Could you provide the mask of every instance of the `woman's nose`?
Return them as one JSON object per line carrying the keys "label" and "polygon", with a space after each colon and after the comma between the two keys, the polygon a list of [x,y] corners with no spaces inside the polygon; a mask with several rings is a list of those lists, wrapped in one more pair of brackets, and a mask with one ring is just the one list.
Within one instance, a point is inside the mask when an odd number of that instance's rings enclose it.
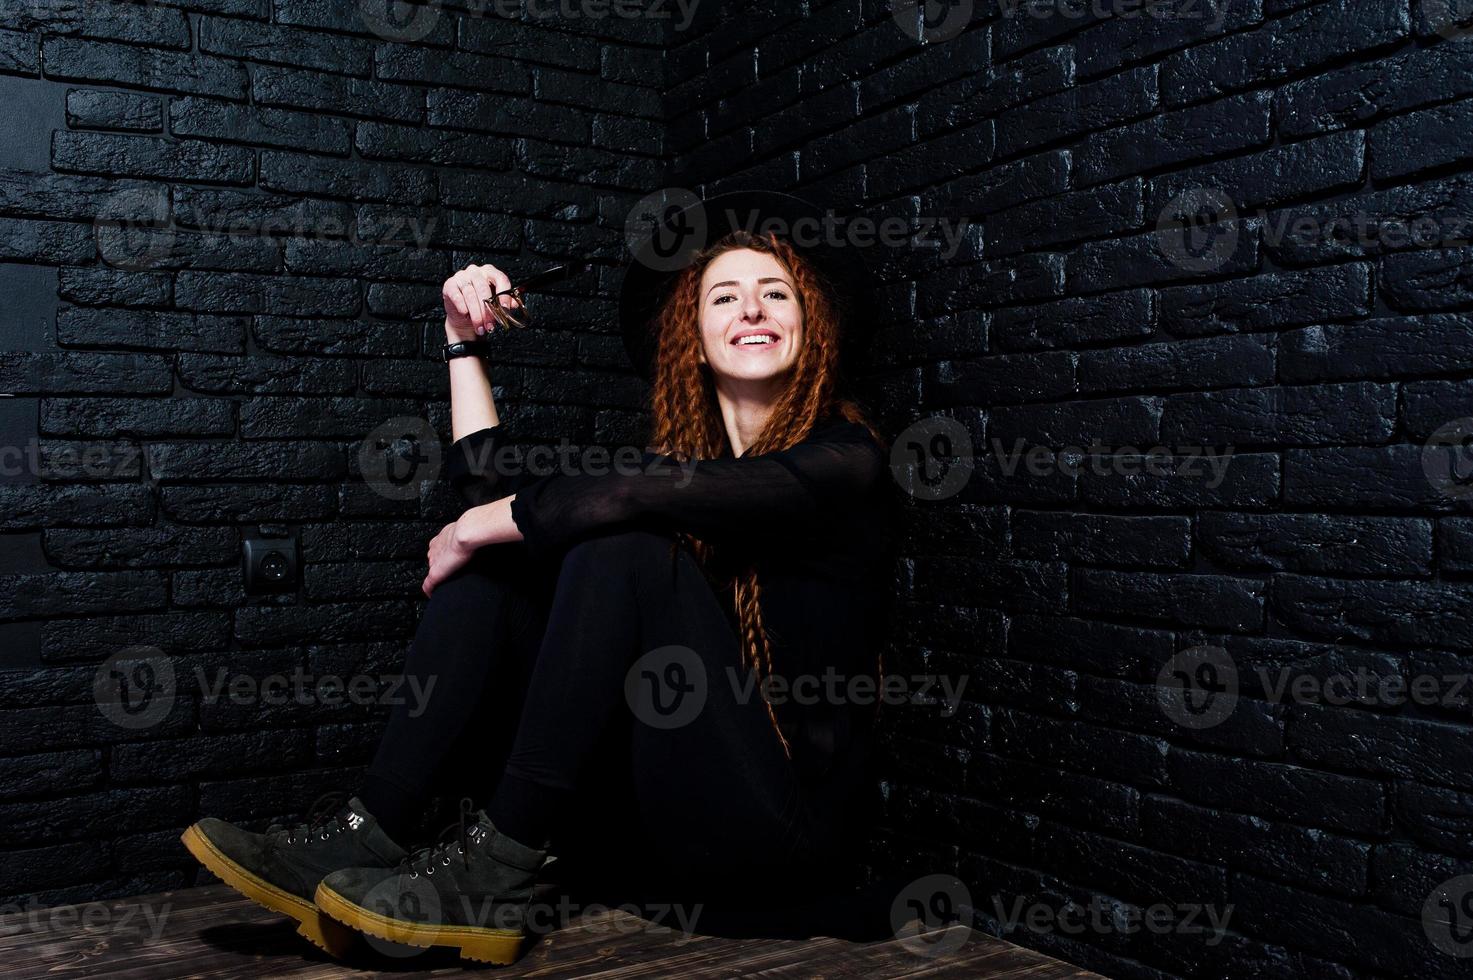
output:
{"label": "woman's nose", "polygon": [[747,297],[744,301],[743,319],[756,321],[762,319],[765,315],[765,311],[756,295]]}

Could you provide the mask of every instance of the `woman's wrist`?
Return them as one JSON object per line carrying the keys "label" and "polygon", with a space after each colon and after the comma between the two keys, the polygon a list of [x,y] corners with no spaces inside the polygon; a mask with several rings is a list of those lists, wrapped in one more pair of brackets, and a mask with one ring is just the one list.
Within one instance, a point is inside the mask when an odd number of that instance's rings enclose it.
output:
{"label": "woman's wrist", "polygon": [[524,538],[511,517],[511,504],[515,494],[466,510],[457,521],[453,535],[456,546],[470,552],[487,545],[519,541]]}

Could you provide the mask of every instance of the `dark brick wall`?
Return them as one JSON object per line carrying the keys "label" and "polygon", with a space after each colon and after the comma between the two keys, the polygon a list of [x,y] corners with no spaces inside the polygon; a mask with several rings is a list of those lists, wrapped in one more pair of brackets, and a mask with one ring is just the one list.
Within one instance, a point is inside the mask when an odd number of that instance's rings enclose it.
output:
{"label": "dark brick wall", "polygon": [[[946,416],[970,434],[975,469],[952,496],[912,500],[903,587],[908,613],[891,668],[969,678],[958,713],[912,708],[896,714],[886,765],[888,824],[876,841],[882,863],[958,873],[983,928],[1003,930],[1018,901],[1044,925],[1001,934],[1115,977],[1467,975],[1469,960],[1439,951],[1430,936],[1456,944],[1446,925],[1423,928],[1423,907],[1441,884],[1473,870],[1473,685],[1460,686],[1472,666],[1469,497],[1442,449],[1473,428],[1443,428],[1473,414],[1472,161],[1473,42],[1444,18],[1453,5],[1400,0],[1254,0],[1161,4],[1152,18],[1134,4],[950,4],[973,15],[965,30],[908,35],[881,1],[766,5],[672,46],[669,134],[677,184],[699,190],[755,185],[798,189],[853,217],[972,222],[954,256],[912,248],[884,251],[882,302],[889,323],[879,407],[904,448],[926,447]],[[1432,683],[1443,704],[1329,704],[1309,690],[1332,676]],[[1176,931],[1048,925],[1060,908],[1094,902],[1116,915],[1166,902]],[[1002,466],[996,453],[1089,446],[1099,440],[1100,466]],[[1179,905],[1230,916],[1224,941],[1193,934]],[[1220,454],[1221,476],[1178,463],[1204,450]],[[1179,655],[1207,646],[1218,681]],[[1169,468],[1127,470],[1158,445]],[[1371,229],[1326,237],[1338,217]]]}
{"label": "dark brick wall", "polygon": [[[176,835],[202,813],[258,822],[299,811],[322,790],[349,786],[372,749],[385,708],[311,698],[303,706],[209,698],[216,677],[379,677],[394,672],[418,617],[425,544],[453,514],[454,501],[430,472],[409,499],[378,493],[361,478],[359,449],[374,428],[394,418],[425,418],[448,446],[448,395],[440,326],[407,318],[439,303],[439,282],[470,261],[527,273],[569,258],[592,259],[597,268],[539,303],[544,343],[509,347],[495,374],[508,422],[522,438],[624,441],[639,424],[642,392],[627,372],[611,315],[625,211],[663,178],[662,76],[668,20],[612,16],[506,19],[484,2],[391,23],[392,39],[370,29],[374,4],[325,0],[170,0],[146,5],[95,0],[23,0],[7,6],[0,38],[0,93],[9,119],[0,153],[0,393],[0,429],[8,455],[0,496],[0,905],[33,897],[49,903],[146,892],[191,883],[195,872]],[[111,721],[93,699],[99,663],[130,646],[153,647],[174,658],[175,675],[162,716]],[[239,571],[241,538],[265,525],[298,538],[305,567],[300,588],[286,596],[245,596]]]}
{"label": "dark brick wall", "polygon": [[[900,218],[927,241],[875,252],[884,320],[871,403],[900,446],[950,477],[910,501],[894,672],[966,680],[955,715],[924,704],[891,711],[876,869],[955,872],[980,926],[1115,977],[1459,975],[1468,962],[1437,949],[1457,936],[1422,916],[1441,885],[1473,871],[1473,718],[1466,689],[1473,526],[1457,460],[1441,450],[1473,411],[1467,130],[1473,42],[1444,20],[1453,5],[1415,0],[1183,0],[1143,16],[1135,5],[954,3],[962,19],[923,30],[880,0],[706,5],[694,30],[655,20],[510,24],[447,9],[415,40],[378,39],[349,5],[279,0],[201,0],[160,6],[97,3],[76,17],[36,2],[0,36],[0,92],[32,122],[0,146],[4,308],[0,417],[9,447],[37,438],[39,464],[0,488],[4,526],[0,896],[56,901],[152,890],[189,880],[173,836],[200,812],[256,821],[295,811],[321,788],[351,784],[379,724],[375,708],[206,704],[190,672],[387,674],[412,634],[423,545],[452,507],[433,480],[407,502],[371,492],[356,472],[363,436],[389,417],[422,415],[448,437],[443,369],[430,360],[437,328],[409,328],[404,315],[435,303],[438,279],[471,259],[526,270],[562,257],[594,257],[597,271],[542,306],[563,328],[513,352],[499,378],[510,424],[526,438],[634,439],[641,401],[611,330],[625,215],[651,189],[791,188],[869,222]],[[174,654],[181,695],[146,729],[109,722],[92,697],[98,662],[135,643]],[[269,600],[240,594],[237,540],[265,523],[297,535],[307,564],[300,594]],[[1336,678],[1433,682],[1443,703],[1338,704],[1314,691]],[[1105,924],[1070,930],[1050,917],[1103,905]],[[1129,928],[1133,911],[1167,905],[1166,929]],[[91,447],[111,470],[83,474],[64,451]],[[1229,920],[1220,943],[1198,933],[1210,913]],[[434,222],[427,248],[403,237]]]}

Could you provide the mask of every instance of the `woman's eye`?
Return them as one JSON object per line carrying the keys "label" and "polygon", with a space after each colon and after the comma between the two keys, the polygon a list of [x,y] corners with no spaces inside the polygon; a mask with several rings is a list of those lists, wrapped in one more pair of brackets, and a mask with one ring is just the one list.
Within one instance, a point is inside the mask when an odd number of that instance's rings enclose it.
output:
{"label": "woman's eye", "polygon": [[713,305],[719,305],[730,299],[735,299],[735,297],[729,294],[716,297],[713,300]]}
{"label": "woman's eye", "polygon": [[775,289],[769,291],[766,296],[778,299],[780,300],[788,298],[786,293],[781,290]]}

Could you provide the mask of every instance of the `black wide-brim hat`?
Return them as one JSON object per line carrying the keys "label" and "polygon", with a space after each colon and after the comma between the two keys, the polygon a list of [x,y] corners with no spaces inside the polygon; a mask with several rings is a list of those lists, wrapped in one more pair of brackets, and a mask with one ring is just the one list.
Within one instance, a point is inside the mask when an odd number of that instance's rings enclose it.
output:
{"label": "black wide-brim hat", "polygon": [[861,249],[834,230],[837,216],[800,197],[780,192],[753,190],[728,192],[701,200],[689,191],[671,191],[645,198],[630,216],[626,228],[633,257],[626,269],[620,295],[620,319],[626,348],[633,366],[647,379],[653,376],[658,340],[658,315],[680,272],[688,267],[700,251],[736,229],[762,235],[772,230],[812,264],[828,290],[839,321],[841,368],[846,376],[857,374],[874,328],[874,295],[870,271]]}

